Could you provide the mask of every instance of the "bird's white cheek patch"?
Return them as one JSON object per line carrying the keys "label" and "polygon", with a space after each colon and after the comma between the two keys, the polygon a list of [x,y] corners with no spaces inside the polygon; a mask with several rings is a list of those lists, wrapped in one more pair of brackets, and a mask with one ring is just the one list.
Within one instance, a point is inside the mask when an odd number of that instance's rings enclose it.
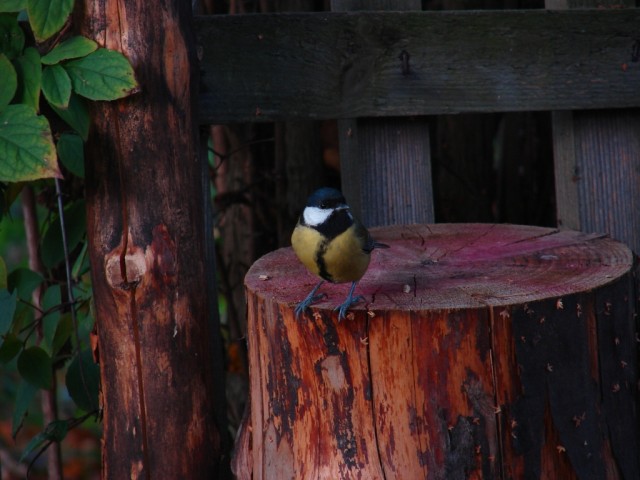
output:
{"label": "bird's white cheek patch", "polygon": [[317,226],[321,224],[330,217],[333,211],[332,209],[323,209],[316,207],[305,207],[303,214],[305,223],[310,226]]}

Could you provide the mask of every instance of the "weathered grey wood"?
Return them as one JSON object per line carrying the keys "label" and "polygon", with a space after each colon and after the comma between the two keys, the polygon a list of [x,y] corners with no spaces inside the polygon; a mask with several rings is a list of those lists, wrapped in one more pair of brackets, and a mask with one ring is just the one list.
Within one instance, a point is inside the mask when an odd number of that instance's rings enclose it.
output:
{"label": "weathered grey wood", "polygon": [[[636,110],[600,111],[557,111],[552,114],[555,176],[558,223],[562,227],[590,232],[606,232],[629,245],[636,253],[640,252],[640,113]],[[600,0],[547,0],[546,5],[548,9],[565,9],[599,6]],[[640,40],[636,36],[629,54],[633,56],[631,64],[637,67],[640,53]],[[618,5],[624,7],[635,7],[635,0],[621,0]],[[568,14],[581,13],[574,10]],[[628,72],[630,64],[625,64]]]}
{"label": "weathered grey wood", "polygon": [[628,245],[636,253],[640,252],[640,113],[635,110],[607,111],[587,111],[571,112],[561,115],[554,115],[554,153],[556,157],[556,184],[559,222],[562,227],[590,232],[605,232]]}
{"label": "weathered grey wood", "polygon": [[[381,12],[272,14],[199,17],[195,19],[197,34],[203,47],[200,121],[204,123],[254,121],[299,118],[343,118],[373,116],[397,116],[470,112],[611,108],[640,106],[640,63],[634,55],[640,21],[640,9],[624,9],[557,11],[531,10],[509,11]],[[409,54],[409,73],[403,74],[402,50]]]}
{"label": "weathered grey wood", "polygon": [[[342,191],[352,203],[352,208],[367,226],[376,226],[434,222],[433,193],[428,122],[425,118],[387,117],[375,118],[344,119],[338,121],[340,148]],[[331,0],[332,11],[357,11],[365,9],[396,10],[419,10],[422,6],[420,0],[376,0],[372,1],[352,0]],[[405,76],[411,72],[404,71]]]}
{"label": "weathered grey wood", "polygon": [[596,0],[598,1],[590,0],[546,0],[545,5],[546,9],[567,9],[590,8],[612,8],[633,7],[635,6],[635,1],[631,2],[627,0]]}
{"label": "weathered grey wood", "polygon": [[554,169],[557,223],[559,227],[577,230],[581,230],[578,178],[578,166],[576,162],[575,142],[572,115],[572,111],[552,111],[554,164]]}
{"label": "weathered grey wood", "polygon": [[385,10],[390,11],[412,11],[421,10],[421,0],[331,0],[331,10],[335,12],[344,12],[349,11],[353,12],[358,11],[381,11]]}
{"label": "weathered grey wood", "polygon": [[367,118],[341,122],[340,142],[342,181],[343,191],[365,225],[370,226],[393,225],[433,222],[434,214],[429,132],[427,122],[423,119],[389,117],[384,119],[378,118]]}

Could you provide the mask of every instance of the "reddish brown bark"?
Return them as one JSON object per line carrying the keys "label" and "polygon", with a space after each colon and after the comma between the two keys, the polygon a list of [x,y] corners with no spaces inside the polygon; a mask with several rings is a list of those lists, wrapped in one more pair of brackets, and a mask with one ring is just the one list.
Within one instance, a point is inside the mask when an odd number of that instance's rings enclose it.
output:
{"label": "reddish brown bark", "polygon": [[104,415],[102,478],[215,478],[220,459],[220,440],[214,419],[214,386],[211,345],[214,339],[209,322],[204,256],[203,200],[197,124],[194,120],[197,85],[193,39],[191,35],[189,2],[169,0],[146,2],[105,0],[84,2],[84,33],[97,40],[100,45],[123,52],[132,61],[141,92],[120,102],[98,104],[93,111],[94,122],[88,144],[87,183],[88,229],[99,347]]}
{"label": "reddish brown bark", "polygon": [[374,252],[370,268],[357,289],[367,299],[352,310],[349,319],[338,324],[333,308],[344,299],[347,285],[328,285],[322,290],[329,295],[300,320],[294,320],[293,307],[316,282],[287,248],[276,251],[256,262],[246,276],[249,316],[248,330],[251,384],[251,410],[237,455],[238,478],[311,478],[420,478],[437,479],[496,478],[635,478],[640,471],[635,453],[639,436],[636,409],[636,340],[630,272],[633,259],[628,247],[602,236],[534,227],[506,225],[441,225],[374,228],[372,234],[392,248]]}

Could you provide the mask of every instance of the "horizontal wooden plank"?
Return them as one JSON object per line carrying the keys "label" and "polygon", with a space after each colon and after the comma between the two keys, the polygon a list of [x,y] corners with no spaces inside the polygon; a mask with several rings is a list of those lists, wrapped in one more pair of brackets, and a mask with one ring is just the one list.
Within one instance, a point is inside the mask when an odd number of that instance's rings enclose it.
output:
{"label": "horizontal wooden plank", "polygon": [[640,9],[564,11],[534,10],[499,11],[381,12],[240,15],[196,17],[196,31],[203,50],[202,65],[201,122],[207,124],[304,118],[311,119],[442,114],[472,112],[640,107]]}

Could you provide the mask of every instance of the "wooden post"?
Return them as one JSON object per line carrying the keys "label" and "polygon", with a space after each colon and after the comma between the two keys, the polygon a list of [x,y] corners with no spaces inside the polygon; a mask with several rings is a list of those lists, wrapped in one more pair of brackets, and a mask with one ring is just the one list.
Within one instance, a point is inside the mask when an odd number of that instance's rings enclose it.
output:
{"label": "wooden post", "polygon": [[[371,226],[434,222],[433,194],[428,121],[423,117],[387,117],[342,120],[338,122],[340,146],[342,189],[351,206],[366,225]],[[349,0],[331,0],[332,11],[384,10],[421,10],[420,0],[379,0],[371,1]],[[402,44],[390,46],[390,51],[397,56],[397,75],[408,79],[421,72],[412,71],[411,53],[402,48]]]}
{"label": "wooden post", "polygon": [[366,298],[340,323],[333,308],[344,299],[348,285],[324,285],[322,291],[328,295],[297,321],[292,310],[316,282],[287,247],[267,255],[253,265],[246,277],[249,318],[248,333],[251,376],[251,428],[245,430],[237,452],[238,479],[333,478],[401,479],[418,478],[456,480],[470,478],[620,479],[638,478],[637,349],[631,273],[633,257],[627,246],[602,236],[535,227],[477,224],[439,225],[372,228],[374,236],[392,247],[374,252],[370,267],[357,289]]}
{"label": "wooden post", "polygon": [[220,341],[209,322],[208,290],[206,286],[203,202],[195,109],[198,81],[189,2],[171,0],[153,2],[84,1],[83,33],[95,39],[100,45],[121,51],[132,63],[142,91],[120,102],[94,104],[93,125],[87,146],[86,191],[88,214],[87,222],[95,307],[103,407],[102,479],[166,478],[215,479],[220,465],[220,433],[216,427],[214,382],[223,380],[213,376],[212,342]]}

